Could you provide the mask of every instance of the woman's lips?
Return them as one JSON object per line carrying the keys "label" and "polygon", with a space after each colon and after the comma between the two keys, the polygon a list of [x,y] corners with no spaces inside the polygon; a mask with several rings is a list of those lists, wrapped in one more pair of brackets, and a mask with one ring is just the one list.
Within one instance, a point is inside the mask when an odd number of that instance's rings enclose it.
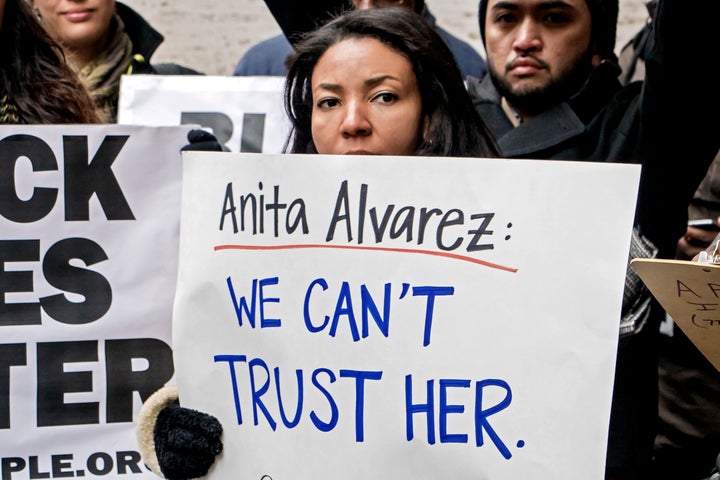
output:
{"label": "woman's lips", "polygon": [[66,12],[64,14],[67,20],[73,23],[78,23],[87,21],[91,16],[93,12],[91,9],[74,9]]}
{"label": "woman's lips", "polygon": [[365,150],[350,150],[345,153],[345,155],[373,155],[373,153]]}

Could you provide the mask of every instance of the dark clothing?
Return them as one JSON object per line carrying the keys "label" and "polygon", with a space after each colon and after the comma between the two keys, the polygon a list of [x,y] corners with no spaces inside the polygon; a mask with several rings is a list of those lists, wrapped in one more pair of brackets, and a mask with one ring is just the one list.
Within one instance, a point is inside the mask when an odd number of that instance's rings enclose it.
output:
{"label": "dark clothing", "polygon": [[281,29],[283,35],[294,43],[300,39],[304,34],[311,31],[346,11],[355,8],[351,0],[315,0],[309,1],[287,0],[264,0],[267,7]]}
{"label": "dark clothing", "polygon": [[164,37],[147,22],[142,16],[126,5],[116,1],[116,11],[124,23],[125,31],[128,35],[132,43],[132,51],[133,57],[128,74],[153,74],[170,75],[201,74],[192,69],[171,63],[164,63],[154,65],[150,63],[151,57],[163,41]]}
{"label": "dark clothing", "polygon": [[[236,66],[233,75],[238,76],[282,76],[286,75],[285,60],[292,51],[292,46],[284,35],[279,35],[257,43],[247,50]],[[436,25],[434,16],[425,8],[423,12],[424,16],[435,28],[453,54],[463,77],[472,76],[476,78],[482,78],[486,72],[486,63],[477,51],[469,44]]]}
{"label": "dark clothing", "polygon": [[652,478],[659,480],[700,480],[708,477],[720,449],[720,374],[707,359],[675,324],[672,336],[661,335],[660,346],[659,377],[659,401],[660,421],[658,427],[658,434],[655,440],[655,471]]}
{"label": "dark clothing", "polygon": [[[669,317],[665,322],[666,327],[661,329],[659,345],[658,392],[659,396],[657,434],[655,438],[652,478],[656,480],[674,480],[680,478],[688,480],[697,480],[706,478],[720,450],[720,374]],[[688,219],[717,219],[720,215],[720,152],[715,158],[698,188],[688,208]],[[643,78],[645,74],[644,61],[645,45],[651,32],[651,23],[658,0],[651,0],[646,3],[649,16],[648,21],[622,49],[619,58],[623,71],[621,80],[625,83]],[[690,260],[684,257],[680,260]]]}
{"label": "dark clothing", "polygon": [[[501,107],[499,95],[488,75],[482,82],[470,80],[468,87],[478,111],[496,140],[502,157],[636,163],[643,167],[636,211],[636,224],[645,236],[658,247],[660,258],[674,258],[677,240],[685,232],[688,204],[719,147],[718,123],[712,115],[708,121],[700,120],[718,108],[718,89],[701,88],[690,73],[703,63],[713,42],[714,23],[720,13],[720,2],[707,3],[700,19],[682,0],[661,0],[645,50],[646,80],[622,87],[618,79],[619,68],[609,61],[596,67],[581,90],[567,100],[514,128]],[[649,471],[657,409],[657,328],[664,313],[656,303],[651,319],[640,334],[623,339],[619,344],[608,447],[607,471]]]}
{"label": "dark clothing", "polygon": [[648,21],[622,48],[618,57],[619,64],[622,69],[621,81],[625,86],[633,81],[644,79],[645,74],[644,61],[644,53],[648,37],[651,32],[650,24],[657,4],[657,0],[650,0],[645,3],[649,13]]}
{"label": "dark clothing", "polygon": [[[659,347],[659,418],[657,435],[655,441],[654,480],[673,480],[678,478],[697,480],[706,478],[720,450],[720,373],[697,348],[676,324],[671,323],[671,328],[662,329]],[[716,219],[720,214],[720,153],[717,154],[688,208],[688,216],[690,220],[707,218]]]}
{"label": "dark clothing", "polygon": [[[683,205],[687,205],[694,189],[699,183],[712,158],[712,150],[717,148],[717,137],[702,137],[698,134],[708,128],[699,128],[688,135],[695,139],[692,143],[677,133],[688,128],[675,127],[679,123],[673,113],[643,106],[667,102],[666,95],[655,96],[655,89],[643,87],[643,83],[635,83],[621,89],[617,76],[619,70],[615,64],[604,62],[594,70],[582,91],[566,102],[560,103],[528,121],[514,128],[501,106],[499,95],[488,75],[481,83],[470,79],[468,87],[478,111],[496,140],[501,156],[509,158],[529,158],[602,161],[644,164],[636,218],[644,234],[658,247],[662,258],[673,258],[677,239],[684,233],[687,213]],[[699,118],[701,104],[693,104],[696,115],[682,115],[678,118]],[[666,144],[665,150],[660,149],[661,144]],[[689,111],[686,105],[681,111]],[[647,111],[657,112],[651,116]]]}
{"label": "dark clothing", "polygon": [[720,216],[720,152],[718,152],[707,172],[706,176],[698,187],[695,193],[692,201],[688,209],[688,213],[689,219],[693,220],[709,218],[716,219]]}
{"label": "dark clothing", "polygon": [[477,78],[483,78],[487,71],[486,62],[474,48],[469,44],[453,35],[441,27],[435,26],[437,32],[445,42],[451,51],[457,63],[463,78],[470,76]]}
{"label": "dark clothing", "polygon": [[[664,27],[661,35],[653,36],[648,42],[646,57],[647,79],[643,82],[638,82],[622,87],[618,80],[619,68],[609,61],[596,67],[581,90],[569,99],[514,128],[501,107],[500,97],[489,76],[482,80],[469,79],[468,88],[477,109],[496,141],[502,157],[637,163],[643,165],[636,216],[643,233],[659,248],[661,258],[674,258],[677,239],[685,233],[688,204],[720,145],[717,120],[701,121],[706,112],[713,112],[718,107],[719,97],[717,89],[708,88],[699,93],[696,80],[686,72],[696,68],[704,50],[700,47],[707,44],[715,17],[710,12],[700,21],[675,0],[667,0],[657,13],[654,32]],[[710,9],[720,10],[720,2],[711,2]]]}

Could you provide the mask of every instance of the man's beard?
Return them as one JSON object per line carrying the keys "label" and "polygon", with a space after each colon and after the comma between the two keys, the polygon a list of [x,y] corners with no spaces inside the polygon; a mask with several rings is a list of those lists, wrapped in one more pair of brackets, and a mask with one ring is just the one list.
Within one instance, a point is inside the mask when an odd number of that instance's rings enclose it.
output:
{"label": "man's beard", "polygon": [[493,68],[492,62],[488,62],[489,74],[494,85],[501,96],[505,97],[509,104],[525,114],[536,115],[559,103],[568,99],[578,91],[586,81],[589,74],[592,69],[591,55],[589,52],[572,65],[572,69],[566,72],[559,78],[551,81],[546,85],[513,90],[509,82]]}

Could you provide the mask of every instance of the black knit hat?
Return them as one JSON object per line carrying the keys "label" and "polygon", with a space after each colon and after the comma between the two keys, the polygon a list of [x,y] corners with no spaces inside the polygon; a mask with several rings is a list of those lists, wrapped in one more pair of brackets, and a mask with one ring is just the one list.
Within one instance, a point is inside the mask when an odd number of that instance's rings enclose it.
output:
{"label": "black knit hat", "polygon": [[[592,17],[592,39],[595,50],[593,53],[599,54],[604,58],[615,59],[614,49],[616,37],[618,14],[618,0],[586,0]],[[485,43],[485,25],[486,11],[488,0],[479,0],[479,26],[483,44]]]}

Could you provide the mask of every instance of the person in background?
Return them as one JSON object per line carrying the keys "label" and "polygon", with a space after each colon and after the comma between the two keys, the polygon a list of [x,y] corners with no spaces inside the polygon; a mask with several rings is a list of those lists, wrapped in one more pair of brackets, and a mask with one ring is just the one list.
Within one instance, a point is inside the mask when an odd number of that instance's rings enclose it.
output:
{"label": "person in background", "polygon": [[[482,122],[473,108],[461,75],[448,49],[436,32],[421,16],[406,8],[387,8],[382,11],[375,9],[350,11],[310,33],[297,44],[296,52],[290,59],[285,91],[285,106],[293,126],[287,148],[294,153],[495,157],[497,152]],[[222,427],[214,416],[179,406],[176,387],[165,387],[144,401],[137,424],[138,441],[144,462],[156,473],[172,480],[193,478],[205,475],[222,449]]]}
{"label": "person in background", "polygon": [[[677,325],[669,317],[662,323],[659,348],[659,420],[654,452],[654,478],[660,480],[682,478],[689,480],[698,480],[706,477],[720,450],[720,374]],[[688,208],[689,223],[684,235],[677,242],[676,258],[680,260],[691,260],[714,243],[720,229],[720,152],[715,158],[698,188]]]}
{"label": "person in background", "polygon": [[199,74],[194,70],[174,64],[151,65],[150,59],[163,40],[162,35],[154,29],[137,13],[127,6],[114,0],[31,0],[36,15],[51,37],[61,45],[70,63],[76,70],[103,113],[105,123],[116,122],[121,75],[126,74]]}
{"label": "person in background", "polygon": [[651,24],[657,4],[657,0],[649,0],[644,3],[648,12],[648,17],[645,24],[621,49],[618,56],[619,64],[622,71],[620,78],[622,84],[626,85],[631,82],[644,79],[645,72],[644,55],[649,33],[651,32]]}
{"label": "person in background", "polygon": [[[681,330],[674,323],[671,317],[665,317],[660,328],[658,382],[659,401],[657,433],[654,444],[652,477],[657,480],[681,478],[691,480],[705,478],[720,449],[720,374]],[[676,258],[680,260],[690,260],[711,245],[720,228],[720,152],[715,158],[694,195],[688,209],[689,224],[685,233],[677,242]],[[619,64],[622,69],[621,80],[623,84],[644,79],[645,72],[644,57],[658,0],[650,0],[645,3],[648,11],[648,22],[624,45],[619,54]]]}
{"label": "person in background", "polygon": [[24,0],[0,0],[0,124],[43,124],[98,123],[100,119],[93,103],[84,88],[78,88],[78,78],[65,62],[60,47],[52,40],[38,23],[29,6]]}
{"label": "person in background", "polygon": [[[481,79],[486,73],[485,62],[478,52],[468,43],[456,37],[436,24],[435,18],[428,9],[424,0],[352,0],[352,3],[334,0],[330,4],[323,6],[326,14],[317,14],[311,11],[302,12],[311,17],[319,24],[325,21],[334,14],[353,7],[361,9],[399,6],[412,9],[421,14],[437,31],[442,39],[450,49],[461,70],[463,77],[470,75]],[[285,76],[286,70],[285,60],[292,52],[292,44],[284,33],[258,43],[248,49],[236,65],[233,75],[238,76],[270,75],[275,76]],[[294,7],[288,7],[285,0],[277,2],[266,0],[281,26],[287,21],[292,22],[291,18],[286,19],[282,14],[288,8],[299,8],[307,10],[318,10],[317,6],[310,7],[304,4]],[[271,5],[275,3],[279,6]]]}
{"label": "person in background", "polygon": [[[659,0],[645,50],[645,80],[622,87],[618,78],[620,71],[614,51],[618,10],[617,0],[479,0],[479,25],[489,71],[483,80],[468,79],[468,87],[478,111],[490,130],[502,157],[637,163],[643,166],[636,212],[633,245],[662,258],[674,258],[677,240],[686,229],[688,203],[720,146],[715,121],[698,122],[709,105],[718,105],[717,89],[699,89],[690,72],[705,62],[714,39],[714,25],[720,13],[720,2],[704,3],[701,16],[680,0]],[[657,416],[658,386],[657,368],[658,326],[665,313],[654,301],[622,302],[632,307],[623,313],[634,319],[619,341],[608,442],[606,479],[649,479]],[[648,297],[641,290],[626,287],[626,296]]]}

